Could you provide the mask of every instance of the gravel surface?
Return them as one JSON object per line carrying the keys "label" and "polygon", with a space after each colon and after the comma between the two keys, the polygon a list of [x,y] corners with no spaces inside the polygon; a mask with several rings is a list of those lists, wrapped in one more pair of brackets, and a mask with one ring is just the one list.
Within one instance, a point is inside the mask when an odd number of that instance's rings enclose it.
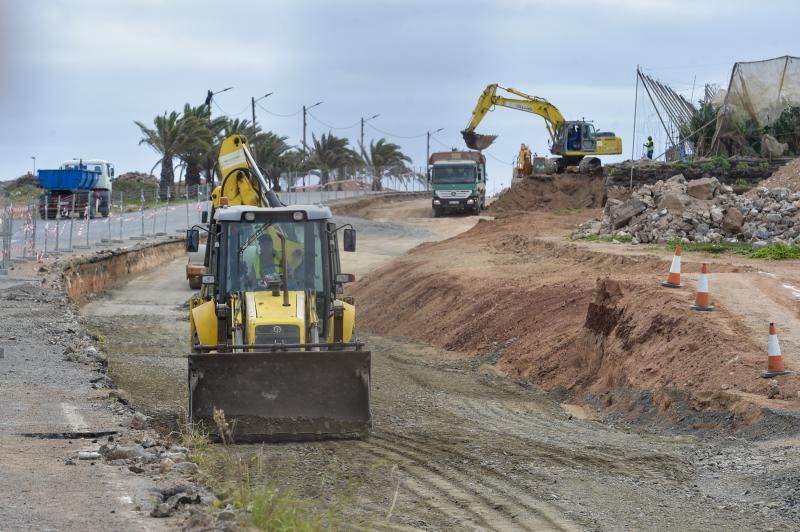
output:
{"label": "gravel surface", "polygon": [[[364,440],[236,446],[235,451],[245,458],[262,455],[271,467],[252,482],[281,482],[309,498],[339,509],[344,523],[380,529],[603,530],[795,530],[798,517],[797,482],[800,470],[795,440],[779,439],[758,443],[709,433],[703,438],[646,431],[623,423],[591,419],[593,412],[571,405],[561,405],[558,398],[524,382],[500,376],[493,365],[512,344],[498,341],[474,357],[436,349],[407,338],[362,335],[373,354],[373,391],[374,434]],[[103,334],[112,375],[120,361],[131,355],[144,374],[160,372],[163,385],[132,391],[132,403],[153,404],[156,415],[163,415],[164,404],[150,397],[154,389],[175,398],[186,385],[180,369],[187,326],[182,305],[191,294],[182,277],[183,262],[176,261],[156,272],[148,273],[84,310],[84,320]],[[360,252],[343,257],[345,268],[364,272],[421,241],[441,236],[395,222],[358,221]],[[115,312],[128,307],[136,309],[140,299],[155,301],[152,309]],[[123,332],[123,326],[147,317],[139,332]],[[387,233],[399,244],[393,251],[385,246]],[[173,418],[181,416],[176,400],[174,409]],[[368,235],[376,237],[377,253]]]}
{"label": "gravel surface", "polygon": [[102,388],[105,376],[100,353],[90,347],[90,339],[84,336],[78,323],[76,309],[69,303],[58,282],[48,275],[30,274],[27,281],[20,277],[5,278],[0,287],[0,309],[3,325],[0,335],[0,405],[0,447],[4,452],[0,464],[0,490],[3,494],[3,503],[0,507],[0,528],[4,530],[158,530],[175,526],[173,520],[155,522],[147,516],[154,499],[156,484],[150,479],[133,475],[122,465],[105,465],[95,454],[100,444],[124,432],[130,410],[109,398],[109,391]]}

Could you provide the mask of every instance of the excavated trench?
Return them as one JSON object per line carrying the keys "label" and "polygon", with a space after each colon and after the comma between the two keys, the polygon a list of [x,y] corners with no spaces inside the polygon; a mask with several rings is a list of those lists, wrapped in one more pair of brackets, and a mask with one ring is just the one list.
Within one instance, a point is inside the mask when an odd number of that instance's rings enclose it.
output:
{"label": "excavated trench", "polygon": [[[353,290],[361,304],[361,325],[378,334],[412,336],[442,348],[478,355],[504,344],[495,366],[499,371],[552,391],[565,391],[573,401],[597,407],[617,418],[672,431],[715,430],[756,438],[797,433],[800,423],[794,402],[800,389],[800,380],[793,376],[780,381],[779,393],[774,390],[775,383],[759,378],[765,360],[764,347],[741,334],[744,329],[739,319],[723,308],[709,314],[688,311],[693,295],[690,290],[671,291],[661,288],[651,272],[667,271],[667,262],[654,256],[628,256],[603,253],[527,236],[530,227],[512,217],[479,226],[451,240],[426,246],[367,276]],[[687,264],[685,270],[696,271],[697,264]],[[720,270],[736,271],[732,267],[716,266]]]}
{"label": "excavated trench", "polygon": [[[686,303],[678,294],[656,305],[659,288],[636,276],[665,261],[656,258],[608,257],[527,237],[518,229],[499,235],[496,226],[482,222],[466,235],[442,243],[425,243],[406,256],[387,262],[354,286],[361,335],[373,353],[372,397],[375,428],[367,440],[235,446],[236,455],[247,461],[259,456],[268,466],[250,481],[277,481],[341,516],[341,524],[378,528],[529,530],[624,529],[757,528],[767,521],[775,529],[790,529],[798,506],[789,499],[774,507],[763,506],[763,497],[781,497],[792,477],[781,470],[791,459],[789,450],[780,450],[783,463],[774,462],[760,450],[740,440],[699,443],[696,437],[618,428],[563,408],[558,399],[584,397],[591,415],[599,408],[624,419],[667,419],[684,412],[699,424],[697,399],[671,391],[661,395],[643,391],[671,381],[670,389],[680,390],[686,375],[669,375],[663,367],[670,357],[701,346],[704,358],[718,352],[714,363],[726,362],[725,344],[733,333],[710,326],[727,320],[711,316],[711,323],[677,320]],[[145,271],[83,309],[84,320],[103,337],[112,375],[133,385],[130,401],[161,418],[166,428],[181,417],[185,382],[185,301],[191,294],[183,277],[183,258],[153,250],[150,257],[155,270]],[[133,257],[119,257],[115,266],[78,268],[81,279],[93,271],[110,278],[140,262]],[[743,475],[739,463],[759,468],[756,476]],[[605,278],[621,269],[633,273],[625,278]],[[719,485],[737,486],[734,493],[715,489]],[[780,474],[785,481],[762,485]],[[742,354],[758,349],[745,343]],[[358,242],[369,252],[368,238]],[[659,408],[677,414],[656,415]]]}
{"label": "excavated trench", "polygon": [[156,268],[171,260],[185,255],[185,240],[179,239],[144,245],[133,248],[104,251],[88,257],[81,257],[68,262],[63,271],[63,279],[66,292],[73,302],[80,303],[100,293],[107,288],[123,283],[136,275]]}

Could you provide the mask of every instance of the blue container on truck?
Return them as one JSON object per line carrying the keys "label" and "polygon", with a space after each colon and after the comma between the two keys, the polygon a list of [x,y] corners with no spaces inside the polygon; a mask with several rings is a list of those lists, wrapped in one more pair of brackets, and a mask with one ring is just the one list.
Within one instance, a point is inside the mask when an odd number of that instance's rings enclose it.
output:
{"label": "blue container on truck", "polygon": [[52,219],[58,217],[67,218],[75,216],[82,217],[87,215],[91,218],[99,216],[108,217],[111,201],[112,180],[114,176],[114,166],[106,161],[76,159],[63,162],[59,168],[38,170],[38,180],[44,190],[39,198],[39,211],[42,219]]}

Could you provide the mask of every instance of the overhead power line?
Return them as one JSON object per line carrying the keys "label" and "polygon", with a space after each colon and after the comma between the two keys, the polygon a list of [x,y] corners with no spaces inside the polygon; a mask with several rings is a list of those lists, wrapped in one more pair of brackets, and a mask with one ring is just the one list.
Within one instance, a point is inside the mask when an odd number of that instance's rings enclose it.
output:
{"label": "overhead power line", "polygon": [[260,103],[256,102],[256,105],[262,110],[272,116],[284,118],[292,117],[298,115],[302,112],[302,108],[293,113],[285,114],[276,113],[269,110],[262,106]]}
{"label": "overhead power line", "polygon": [[497,162],[509,166],[513,166],[513,164],[509,162],[504,161],[498,158],[491,153],[487,151],[483,151],[482,153],[484,153]]}
{"label": "overhead power line", "polygon": [[394,134],[383,130],[375,126],[368,122],[366,125],[382,134],[392,137],[404,139],[413,139],[425,137],[427,134],[427,132],[418,135],[408,136]]}
{"label": "overhead power line", "polygon": [[432,134],[431,139],[433,140],[444,148],[451,151],[452,147],[447,145],[434,136]]}
{"label": "overhead power line", "polygon": [[316,121],[326,127],[335,130],[341,130],[350,129],[359,125],[361,120],[351,125],[339,127],[331,125],[321,120],[308,110],[307,114],[313,118]]}
{"label": "overhead power line", "polygon": [[250,109],[250,105],[246,106],[243,110],[237,113],[229,113],[224,110],[216,101],[212,99],[212,103],[219,109],[222,114],[229,117],[234,116],[238,116]]}

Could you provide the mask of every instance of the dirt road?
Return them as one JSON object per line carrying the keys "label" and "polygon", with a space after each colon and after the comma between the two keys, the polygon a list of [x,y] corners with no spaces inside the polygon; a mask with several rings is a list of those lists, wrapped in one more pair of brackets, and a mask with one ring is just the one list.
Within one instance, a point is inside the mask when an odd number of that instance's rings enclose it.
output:
{"label": "dirt road", "polygon": [[[515,347],[515,337],[487,341],[473,356],[437,349],[407,338],[362,334],[373,353],[373,391],[374,433],[365,440],[235,447],[242,456],[263,455],[270,466],[263,479],[285,485],[329,508],[336,525],[355,524],[377,529],[604,530],[647,529],[793,529],[798,517],[800,468],[791,442],[777,440],[758,445],[733,437],[705,437],[651,433],[596,419],[594,408],[560,404],[565,394],[547,394],[530,384],[500,375],[494,364]],[[190,294],[183,278],[183,261],[176,261],[166,267],[147,274],[83,309],[83,320],[91,329],[102,332],[110,359],[110,372],[136,405],[162,420],[165,427],[182,416],[185,382],[186,309],[181,307]],[[467,229],[474,221],[468,218],[425,219],[418,203],[391,207],[393,220],[371,213],[372,220],[351,219],[359,231],[359,253],[344,256],[344,267],[358,273],[368,272],[410,248]],[[554,225],[565,225],[564,218],[554,215]],[[427,253],[429,244],[418,249],[417,254]]]}

